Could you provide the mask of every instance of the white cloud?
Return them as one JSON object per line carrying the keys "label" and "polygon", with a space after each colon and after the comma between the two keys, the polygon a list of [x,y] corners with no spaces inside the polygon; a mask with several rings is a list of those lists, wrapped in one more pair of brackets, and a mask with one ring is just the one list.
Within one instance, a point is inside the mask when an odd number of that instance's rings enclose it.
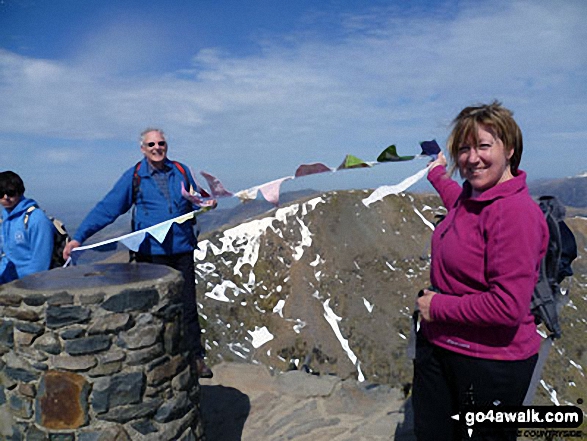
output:
{"label": "white cloud", "polygon": [[75,149],[69,148],[48,148],[39,153],[43,154],[42,155],[42,160],[50,164],[62,164],[75,163],[79,161],[84,158],[84,154],[80,151]]}
{"label": "white cloud", "polygon": [[[436,15],[385,9],[343,16],[335,37],[329,40],[312,35],[286,34],[259,42],[260,52],[243,57],[214,48],[199,51],[184,69],[155,76],[133,67],[164,62],[166,40],[158,45],[149,35],[151,28],[128,33],[128,19],[120,26],[109,25],[84,40],[72,59],[63,61],[29,59],[0,49],[0,132],[22,136],[48,136],[56,139],[79,140],[79,151],[95,156],[93,140],[106,139],[134,146],[136,135],[146,125],[162,126],[170,136],[172,151],[189,164],[232,179],[234,190],[290,174],[300,162],[321,161],[335,166],[347,152],[371,159],[385,146],[395,142],[401,152],[412,153],[419,140],[444,137],[451,118],[465,105],[497,98],[513,109],[523,130],[535,144],[527,148],[524,160],[534,171],[534,175],[569,172],[580,158],[550,160],[546,171],[542,157],[532,155],[551,147],[553,135],[561,133],[560,143],[569,145],[582,134],[587,107],[585,86],[587,67],[587,29],[583,23],[587,8],[583,2],[492,1],[459,3],[459,9],[438,9]],[[80,174],[89,174],[102,165],[105,180],[113,181],[129,155],[110,155],[100,152],[112,162],[105,165],[80,161],[80,156],[58,153],[47,160],[76,163]],[[255,173],[240,166],[241,158],[257,155]]]}

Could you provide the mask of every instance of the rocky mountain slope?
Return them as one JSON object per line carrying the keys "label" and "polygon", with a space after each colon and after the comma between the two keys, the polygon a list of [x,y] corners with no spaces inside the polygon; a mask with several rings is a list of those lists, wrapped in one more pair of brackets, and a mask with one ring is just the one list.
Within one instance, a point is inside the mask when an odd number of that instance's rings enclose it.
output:
{"label": "rocky mountain slope", "polygon": [[[429,243],[435,212],[442,209],[439,198],[430,195],[410,194],[390,196],[368,208],[361,201],[369,195],[369,191],[329,192],[293,203],[233,227],[215,231],[201,237],[200,250],[196,253],[197,263],[198,297],[209,358],[212,364],[234,361],[263,364],[276,373],[298,368],[321,375],[334,374],[340,378],[387,385],[408,390],[411,379],[411,365],[406,356],[406,349],[411,311],[417,291],[428,285]],[[563,310],[563,338],[556,342],[548,360],[536,402],[576,403],[587,395],[584,367],[587,363],[584,339],[587,322],[587,264],[585,258],[587,230],[587,218],[578,216],[568,220],[577,237],[581,255],[574,264],[575,274],[570,292],[571,300]]]}

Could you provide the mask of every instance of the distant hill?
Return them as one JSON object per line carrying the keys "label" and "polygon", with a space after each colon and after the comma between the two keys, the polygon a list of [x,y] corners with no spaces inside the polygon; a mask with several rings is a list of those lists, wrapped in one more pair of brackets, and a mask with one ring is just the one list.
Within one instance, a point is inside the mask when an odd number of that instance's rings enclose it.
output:
{"label": "distant hill", "polygon": [[565,205],[578,208],[587,208],[587,176],[579,176],[553,180],[542,180],[531,182],[529,184],[530,191],[533,196],[546,195],[546,194],[555,196]]}
{"label": "distant hill", "polygon": [[[264,365],[277,372],[305,366],[312,372],[399,386],[411,381],[411,363],[406,356],[409,321],[417,291],[429,284],[429,244],[434,213],[441,208],[440,199],[435,195],[413,194],[389,196],[367,208],[361,202],[371,191],[331,191],[290,203],[232,227],[226,227],[203,235],[196,257],[196,271],[198,299],[208,354],[212,363],[243,360]],[[573,403],[587,394],[587,385],[583,366],[587,366],[587,352],[584,342],[587,308],[587,218],[574,216],[568,223],[577,236],[580,255],[574,264],[575,276],[571,291],[571,301],[563,310],[563,337],[550,353],[538,399],[542,403]]]}

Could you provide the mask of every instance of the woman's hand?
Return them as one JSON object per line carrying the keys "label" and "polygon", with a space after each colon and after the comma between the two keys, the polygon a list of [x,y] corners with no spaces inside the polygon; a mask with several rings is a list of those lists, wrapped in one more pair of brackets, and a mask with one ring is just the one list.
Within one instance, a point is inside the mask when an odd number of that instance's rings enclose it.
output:
{"label": "woman's hand", "polygon": [[427,289],[423,289],[424,295],[417,299],[417,303],[422,319],[428,322],[432,322],[433,321],[431,317],[430,310],[431,301],[433,296],[437,294],[436,292]]}
{"label": "woman's hand", "polygon": [[442,152],[441,151],[438,155],[437,159],[430,162],[428,168],[429,166],[429,171],[438,166],[441,165],[446,167],[447,163],[447,162],[446,158]]}

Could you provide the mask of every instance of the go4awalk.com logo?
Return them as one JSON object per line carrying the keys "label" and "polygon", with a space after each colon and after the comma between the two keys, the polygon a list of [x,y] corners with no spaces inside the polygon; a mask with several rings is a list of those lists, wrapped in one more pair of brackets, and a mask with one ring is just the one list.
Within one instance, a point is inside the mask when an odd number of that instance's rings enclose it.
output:
{"label": "go4awalk.com logo", "polygon": [[451,417],[466,427],[470,438],[475,428],[488,428],[500,429],[512,428],[529,428],[570,429],[579,427],[583,422],[583,413],[581,409],[575,406],[489,406],[485,407],[475,406],[467,406],[458,414]]}

